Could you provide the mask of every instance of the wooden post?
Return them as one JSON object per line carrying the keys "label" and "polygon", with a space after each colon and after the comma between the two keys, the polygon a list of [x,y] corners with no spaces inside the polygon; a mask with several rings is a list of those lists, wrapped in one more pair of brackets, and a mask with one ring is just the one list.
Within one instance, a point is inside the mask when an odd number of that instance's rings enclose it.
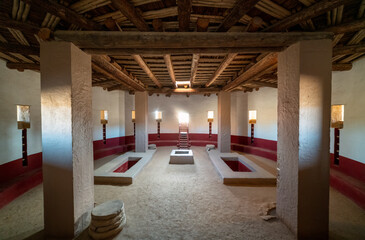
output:
{"label": "wooden post", "polygon": [[209,122],[209,138],[211,138],[212,128],[212,122]]}
{"label": "wooden post", "polygon": [[103,143],[106,144],[106,124],[103,124]]}
{"label": "wooden post", "polygon": [[157,121],[157,136],[159,140],[160,138],[160,121]]}
{"label": "wooden post", "polygon": [[251,124],[251,144],[254,144],[254,124]]}
{"label": "wooden post", "polygon": [[22,165],[24,166],[28,166],[27,149],[27,129],[25,128],[23,129],[22,130]]}
{"label": "wooden post", "polygon": [[339,151],[340,135],[340,129],[338,128],[334,128],[334,137],[335,135],[334,142],[334,163],[335,165],[339,165]]}

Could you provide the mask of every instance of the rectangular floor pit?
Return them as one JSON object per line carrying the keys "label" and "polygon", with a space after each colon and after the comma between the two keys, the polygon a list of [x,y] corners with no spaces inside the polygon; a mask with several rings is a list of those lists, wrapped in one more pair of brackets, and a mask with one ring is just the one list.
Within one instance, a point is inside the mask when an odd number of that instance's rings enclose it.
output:
{"label": "rectangular floor pit", "polygon": [[222,157],[221,159],[229,166],[232,171],[237,172],[252,172],[252,171],[249,167],[242,163],[239,159],[234,157],[232,158],[228,158]]}
{"label": "rectangular floor pit", "polygon": [[128,160],[112,172],[119,173],[123,173],[127,171],[137,163],[141,158],[139,157],[128,157]]}

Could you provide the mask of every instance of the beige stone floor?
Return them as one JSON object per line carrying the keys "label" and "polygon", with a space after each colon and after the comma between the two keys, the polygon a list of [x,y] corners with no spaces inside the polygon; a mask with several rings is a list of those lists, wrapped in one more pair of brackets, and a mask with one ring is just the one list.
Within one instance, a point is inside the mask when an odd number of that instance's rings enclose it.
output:
{"label": "beige stone floor", "polygon": [[[128,186],[95,185],[95,202],[100,203],[114,199],[124,200],[127,217],[127,224],[117,239],[283,239],[295,239],[286,226],[279,221],[265,222],[259,216],[259,209],[262,204],[275,201],[277,190],[273,187],[255,187],[227,186],[222,184],[220,179],[203,148],[193,147],[195,161],[195,165],[168,165],[169,153],[173,147],[161,147],[133,184]],[[42,235],[43,223],[43,206],[42,185],[39,185],[0,210],[0,239],[40,239]],[[335,190],[331,189],[330,194],[330,239],[365,239],[365,212],[360,208]],[[275,162],[263,158],[250,155],[245,155],[271,172],[275,174]],[[112,158],[111,156],[96,162],[96,167]],[[83,233],[78,239],[88,239],[87,234]]]}

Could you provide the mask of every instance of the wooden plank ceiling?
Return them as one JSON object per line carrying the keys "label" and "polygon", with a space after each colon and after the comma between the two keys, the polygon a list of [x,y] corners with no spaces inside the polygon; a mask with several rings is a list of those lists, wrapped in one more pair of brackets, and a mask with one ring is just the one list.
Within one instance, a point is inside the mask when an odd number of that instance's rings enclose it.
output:
{"label": "wooden plank ceiling", "polygon": [[[344,71],[352,69],[352,62],[365,55],[365,0],[203,0],[14,0],[2,0],[0,4],[0,57],[7,62],[7,68],[20,70],[29,69],[39,72],[39,46],[41,41],[52,41],[58,38],[71,41],[92,55],[93,79],[93,86],[100,86],[109,90],[148,91],[152,94],[164,93],[168,96],[172,93],[190,94],[194,93],[209,94],[221,91],[250,91],[264,87],[277,87],[277,52],[287,47],[288,43],[297,41],[306,36],[323,37],[324,32],[333,32],[333,71]],[[174,45],[161,41],[157,44],[143,46],[139,40],[132,48],[134,35],[138,39],[142,39],[137,32],[165,32],[158,35],[168,38],[172,32],[178,32],[174,36],[180,36],[181,42],[176,40]],[[113,35],[119,41],[120,37],[127,36],[131,48],[118,48],[118,42],[115,47],[109,42],[103,42],[102,34]],[[242,38],[248,32],[257,32],[246,36],[246,46],[238,41],[231,47],[217,47],[223,41],[233,44],[233,38]],[[248,46],[248,40],[255,41],[255,36],[272,36],[260,40],[260,47]],[[207,47],[194,45],[196,38],[209,37],[205,42]],[[281,32],[288,32],[293,34],[284,34],[286,38],[279,38]],[[149,36],[154,33],[145,33]]]}

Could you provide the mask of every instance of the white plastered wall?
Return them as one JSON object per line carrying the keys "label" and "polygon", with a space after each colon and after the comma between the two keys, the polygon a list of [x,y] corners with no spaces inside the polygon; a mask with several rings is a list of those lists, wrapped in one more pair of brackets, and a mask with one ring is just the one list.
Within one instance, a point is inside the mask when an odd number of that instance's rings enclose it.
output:
{"label": "white plastered wall", "polygon": [[[340,155],[360,162],[365,163],[365,58],[363,58],[354,62],[352,70],[348,71],[338,72],[332,72],[332,104],[345,104],[344,121],[344,128],[340,130]],[[334,130],[331,128],[331,153],[333,153]]]}
{"label": "white plastered wall", "polygon": [[189,98],[184,95],[173,95],[170,97],[166,97],[163,95],[158,96],[154,95],[148,97],[148,104],[149,108],[148,113],[148,133],[157,133],[157,124],[155,118],[155,111],[162,111],[161,133],[178,133],[178,112],[184,112],[189,113],[190,118],[189,125],[189,131],[192,133],[209,133],[209,125],[207,121],[207,111],[214,111],[214,120],[212,126],[212,134],[217,134],[217,119],[218,113],[217,109],[218,99],[214,93],[208,97],[201,95],[191,95]]}
{"label": "white plastered wall", "polygon": [[[254,91],[248,94],[248,110],[257,110],[257,122],[255,125],[255,130],[254,134],[256,138],[260,138],[270,140],[277,140],[277,89],[275,88],[264,87],[259,89],[259,91]],[[251,136],[250,128],[248,127],[247,136]]]}
{"label": "white plastered wall", "polygon": [[[17,130],[16,111],[16,104],[30,105],[31,117],[31,127],[27,130],[28,155],[42,152],[41,135],[40,76],[37,72],[26,70],[23,72],[8,69],[4,61],[0,59],[0,137],[0,165],[21,158],[22,154],[21,130]],[[102,126],[100,122],[100,110],[108,110],[109,116],[109,122],[107,125],[107,138],[125,136],[125,95],[130,95],[122,91],[113,91],[109,92],[104,90],[100,87],[93,87],[93,140],[98,140],[102,139]]]}
{"label": "white plastered wall", "polygon": [[124,118],[124,91],[110,91],[104,90],[100,87],[92,87],[92,98],[93,120],[93,140],[100,140],[103,138],[102,125],[100,121],[100,110],[108,110],[108,123],[106,126],[106,138],[113,138],[125,135]]}
{"label": "white plastered wall", "polygon": [[6,63],[2,60],[0,60],[0,165],[20,158],[22,157],[22,136],[21,131],[17,127],[17,115],[16,106],[17,104],[30,105],[31,119],[31,125],[27,132],[28,155],[34,154],[42,151],[41,140],[41,134],[40,87],[40,74],[34,71],[26,70],[23,73],[16,70],[11,70],[6,67]]}

